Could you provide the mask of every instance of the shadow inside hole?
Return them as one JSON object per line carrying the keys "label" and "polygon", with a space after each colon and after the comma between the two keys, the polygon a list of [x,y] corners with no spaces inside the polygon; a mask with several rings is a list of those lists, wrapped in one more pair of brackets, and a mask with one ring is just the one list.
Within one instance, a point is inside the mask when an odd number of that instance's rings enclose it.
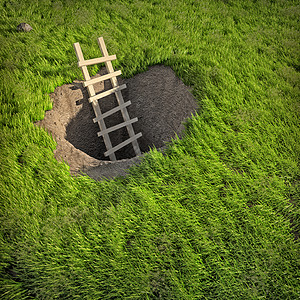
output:
{"label": "shadow inside hole", "polygon": [[[81,84],[81,87],[75,85],[70,89],[74,90],[80,88],[83,96],[83,98],[76,101],[76,105],[82,105],[79,111],[69,122],[66,127],[66,140],[68,141],[77,148],[90,156],[99,160],[110,160],[109,157],[104,155],[107,150],[103,137],[98,137],[97,133],[100,131],[99,124],[92,121],[95,116],[93,109],[92,104],[88,102],[88,92]],[[130,137],[125,126],[108,134],[113,148]],[[117,101],[114,95],[111,95],[99,100],[99,104],[102,114],[112,109],[118,105]],[[117,160],[131,158],[136,156],[131,143],[115,152]],[[124,122],[121,112],[119,111],[105,118],[106,129]],[[104,90],[112,89],[112,87],[109,81],[105,81],[104,86],[95,86],[95,92],[98,93]]]}
{"label": "shadow inside hole", "polygon": [[[148,71],[138,74],[132,78],[126,79],[118,78],[119,85],[126,83],[127,87],[122,93],[125,102],[131,100],[131,105],[127,107],[128,112],[131,119],[137,117],[138,121],[133,126],[135,134],[141,132],[143,135],[138,141],[142,153],[149,151],[151,147],[161,148],[175,136],[175,134],[179,135],[183,128],[182,122],[192,114],[198,107],[196,102],[188,87],[178,78],[170,67],[158,65],[149,68]],[[71,89],[81,89],[83,99],[77,100],[76,105],[82,105],[77,114],[69,121],[66,127],[66,139],[77,148],[90,156],[99,160],[110,160],[104,154],[107,150],[102,137],[96,135],[100,131],[98,123],[93,123],[94,113],[92,106],[88,101],[88,93],[81,83],[75,84]],[[110,133],[109,136],[113,147],[129,138],[126,126]],[[102,113],[105,113],[118,105],[115,95],[113,94],[99,100],[99,105]],[[130,158],[136,156],[131,143],[128,145],[115,152],[118,160]],[[104,119],[107,128],[125,122],[120,111]],[[96,94],[112,88],[110,81],[107,80],[103,83],[94,85]],[[107,73],[103,67],[96,76],[100,76]]]}

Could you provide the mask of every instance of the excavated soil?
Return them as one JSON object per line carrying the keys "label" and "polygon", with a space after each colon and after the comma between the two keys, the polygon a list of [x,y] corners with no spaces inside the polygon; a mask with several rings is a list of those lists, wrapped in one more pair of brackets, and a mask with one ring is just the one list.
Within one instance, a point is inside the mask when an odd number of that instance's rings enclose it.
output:
{"label": "excavated soil", "polygon": [[[93,122],[94,114],[92,106],[88,101],[88,94],[87,89],[83,87],[82,81],[76,80],[72,83],[57,87],[50,96],[53,102],[53,109],[45,113],[45,118],[35,124],[46,129],[57,142],[57,147],[53,154],[58,161],[64,160],[69,166],[71,174],[77,174],[84,173],[95,179],[108,178],[125,175],[127,170],[131,165],[139,162],[142,156],[136,157],[131,144],[115,152],[118,160],[113,162],[103,155],[106,150],[103,138],[99,138],[96,133],[100,131],[98,124]],[[197,104],[189,89],[175,74],[172,68],[161,65],[151,66],[146,72],[138,74],[131,79],[124,79],[119,75],[118,80],[120,85],[126,82],[127,88],[121,91],[125,102],[131,100],[131,105],[127,107],[131,119],[137,117],[139,122],[133,123],[135,133],[142,132],[142,137],[138,139],[141,151],[145,153],[151,148],[163,149],[166,143],[177,135],[181,138],[181,133],[184,127],[181,123],[198,109]],[[114,147],[129,137],[125,127],[108,134]],[[103,113],[117,106],[117,100],[113,94],[99,100],[100,109]],[[107,128],[124,122],[120,111],[104,119]],[[107,81],[93,85],[96,93],[112,88],[110,81]],[[106,69],[102,68],[93,78],[106,74]]]}

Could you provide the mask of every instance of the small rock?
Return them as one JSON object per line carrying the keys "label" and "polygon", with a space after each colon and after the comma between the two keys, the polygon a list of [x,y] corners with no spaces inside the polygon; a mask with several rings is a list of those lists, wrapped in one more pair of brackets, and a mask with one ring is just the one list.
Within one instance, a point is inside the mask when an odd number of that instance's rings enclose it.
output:
{"label": "small rock", "polygon": [[17,30],[20,31],[28,32],[32,30],[33,29],[29,24],[25,23],[21,23],[17,26]]}

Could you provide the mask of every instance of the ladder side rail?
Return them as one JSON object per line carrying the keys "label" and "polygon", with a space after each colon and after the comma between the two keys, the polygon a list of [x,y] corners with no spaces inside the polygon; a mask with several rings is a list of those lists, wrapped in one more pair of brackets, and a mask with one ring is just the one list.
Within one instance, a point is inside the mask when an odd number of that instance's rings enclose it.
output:
{"label": "ladder side rail", "polygon": [[[79,62],[85,61],[84,60],[84,59],[82,51],[80,46],[78,42],[73,44],[78,61]],[[108,134],[107,134],[103,136],[103,138],[104,142],[108,151],[113,148],[110,140]],[[92,104],[96,117],[101,116],[102,114],[100,109],[99,104],[94,101]],[[81,68],[80,66],[85,81],[87,81],[91,79],[88,71],[87,66],[82,66]],[[87,87],[90,98],[91,97],[96,95],[93,85],[91,85]],[[107,128],[103,119],[98,120],[98,124],[100,128],[100,130],[104,130]],[[110,160],[115,161],[116,157],[115,153],[110,153],[109,156]]]}
{"label": "ladder side rail", "polygon": [[[108,56],[108,52],[106,47],[104,41],[103,37],[101,37],[96,40],[98,40],[98,44],[100,48],[101,52],[103,56]],[[139,145],[136,139],[132,142],[132,144],[136,155],[141,155],[141,153]],[[124,101],[123,97],[120,91],[116,91],[115,94],[119,105],[123,105]],[[129,121],[130,119],[128,112],[126,108],[122,108],[121,111],[124,121]],[[109,73],[113,73],[114,71],[111,61],[108,61],[104,63],[108,72]],[[132,137],[135,135],[132,124],[128,124],[130,125],[126,126],[129,136]],[[118,86],[118,81],[116,77],[114,77],[110,79],[110,80],[113,87],[114,88]]]}
{"label": "ladder side rail", "polygon": [[[141,155],[141,151],[137,140],[138,139],[133,140],[132,145],[136,154],[137,155]],[[122,105],[124,102],[123,95],[122,97],[121,91],[116,91],[115,94],[119,105]],[[130,137],[135,135],[135,133],[132,124],[129,124],[126,126],[127,130],[127,131]],[[129,114],[126,108],[120,110],[123,116],[123,119],[126,121],[130,120]]]}

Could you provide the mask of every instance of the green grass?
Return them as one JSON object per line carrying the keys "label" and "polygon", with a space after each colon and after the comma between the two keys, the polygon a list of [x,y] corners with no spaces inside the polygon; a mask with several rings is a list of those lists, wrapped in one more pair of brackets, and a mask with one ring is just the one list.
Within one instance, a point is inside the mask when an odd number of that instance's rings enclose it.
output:
{"label": "green grass", "polygon": [[[13,1],[0,0],[0,102],[0,152],[1,242],[0,289],[2,299],[295,299],[299,298],[299,178],[300,137],[299,126],[299,21],[300,8],[296,1],[224,1],[118,1]],[[46,110],[51,109],[50,93],[58,86],[81,77],[72,43],[80,42],[86,58],[99,57],[96,39],[103,36],[110,54],[116,54],[115,69],[121,69],[125,77],[131,77],[155,64],[169,65],[183,81],[191,87],[200,107],[198,114],[185,123],[185,138],[173,140],[164,155],[153,148],[147,155],[142,164],[131,169],[130,176],[97,182],[85,176],[73,178],[69,174],[67,165],[56,161],[52,155],[56,144],[45,131],[32,125],[34,121],[42,119]],[[25,21],[35,29],[29,33],[18,33],[15,26]],[[99,70],[91,67],[91,74]]]}

